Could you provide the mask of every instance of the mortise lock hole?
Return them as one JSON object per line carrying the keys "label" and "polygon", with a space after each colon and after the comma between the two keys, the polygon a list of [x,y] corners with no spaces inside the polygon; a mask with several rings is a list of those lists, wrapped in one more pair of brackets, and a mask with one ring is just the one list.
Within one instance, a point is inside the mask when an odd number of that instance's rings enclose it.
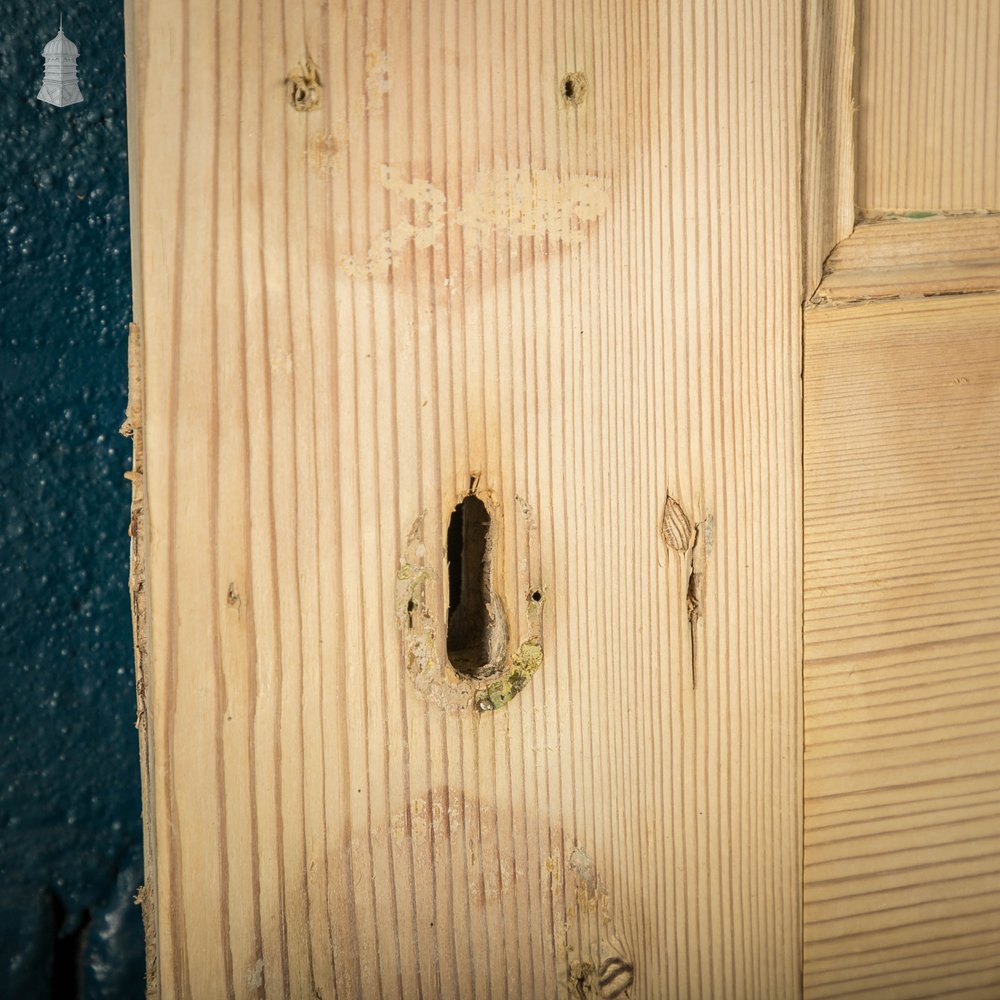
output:
{"label": "mortise lock hole", "polygon": [[585,76],[579,72],[571,72],[564,76],[560,83],[560,99],[565,106],[572,106],[581,104],[586,94],[587,84]]}
{"label": "mortise lock hole", "polygon": [[448,658],[455,670],[466,678],[483,678],[496,672],[502,667],[505,641],[498,624],[499,617],[491,582],[490,563],[493,545],[491,517],[484,503],[478,497],[469,494],[452,511],[447,534],[447,547],[449,594],[447,637]]}

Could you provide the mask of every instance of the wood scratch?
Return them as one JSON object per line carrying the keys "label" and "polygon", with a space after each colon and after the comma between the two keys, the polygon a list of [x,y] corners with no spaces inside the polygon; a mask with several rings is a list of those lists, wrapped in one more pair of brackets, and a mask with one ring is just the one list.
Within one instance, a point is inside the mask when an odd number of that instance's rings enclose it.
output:
{"label": "wood scratch", "polygon": [[707,558],[711,550],[714,531],[714,521],[711,514],[693,528],[693,542],[688,561],[688,581],[686,598],[690,637],[690,661],[692,689],[696,689],[698,654],[698,635],[699,625],[704,616],[704,605]]}

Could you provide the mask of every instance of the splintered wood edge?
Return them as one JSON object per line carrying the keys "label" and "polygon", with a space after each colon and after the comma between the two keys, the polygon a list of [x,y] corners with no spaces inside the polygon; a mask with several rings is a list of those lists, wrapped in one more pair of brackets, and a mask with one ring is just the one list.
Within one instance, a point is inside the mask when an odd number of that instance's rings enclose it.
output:
{"label": "splintered wood edge", "polygon": [[128,396],[125,421],[120,428],[121,435],[132,438],[133,446],[132,469],[124,474],[133,484],[129,527],[130,547],[129,587],[133,632],[137,710],[136,721],[139,742],[144,854],[144,882],[134,901],[141,906],[145,940],[147,976],[147,998],[159,996],[156,963],[155,900],[155,834],[152,815],[151,744],[148,719],[146,685],[148,657],[148,640],[146,578],[146,526],[142,392],[143,348],[140,327],[132,322],[129,326],[128,357]]}
{"label": "splintered wood edge", "polygon": [[143,883],[134,900],[141,908],[144,933],[147,1000],[158,1000],[160,993],[158,969],[158,936],[156,922],[156,848],[152,775],[152,741],[147,704],[148,640],[146,576],[146,554],[147,522],[144,475],[144,422],[143,399],[144,347],[142,336],[142,278],[139,248],[140,211],[138,138],[139,134],[139,75],[147,52],[141,32],[136,32],[137,17],[142,16],[142,0],[124,0],[124,23],[130,231],[133,322],[129,324],[128,353],[128,393],[125,422],[119,431],[133,440],[132,470],[125,475],[133,483],[129,529],[130,543],[129,591],[132,617],[137,708],[136,725],[139,746],[143,839]]}
{"label": "splintered wood edge", "polygon": [[837,246],[827,260],[824,278],[810,301],[810,306],[825,307],[888,299],[911,299],[932,296],[995,292],[1000,290],[1000,214],[982,213],[942,214],[913,212],[859,223],[854,232]]}

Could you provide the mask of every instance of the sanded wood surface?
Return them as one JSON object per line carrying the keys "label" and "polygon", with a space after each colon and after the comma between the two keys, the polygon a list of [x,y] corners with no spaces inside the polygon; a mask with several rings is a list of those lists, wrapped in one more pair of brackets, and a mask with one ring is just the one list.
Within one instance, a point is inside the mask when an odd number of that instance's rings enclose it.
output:
{"label": "sanded wood surface", "polygon": [[[776,0],[701,2],[346,2],[132,2],[132,132],[145,390],[148,647],[144,709],[150,724],[155,872],[149,873],[159,967],[150,992],[166,997],[500,997],[795,998],[800,990],[800,132],[803,28],[798,5]],[[445,535],[453,507],[472,489],[493,513],[492,583],[526,687],[482,695],[447,666]]]}
{"label": "sanded wood surface", "polygon": [[807,0],[803,7],[806,26],[804,104],[802,146],[803,265],[806,299],[814,291],[822,278],[824,262],[832,249],[852,232],[855,222],[854,74],[855,70],[856,0]]}
{"label": "sanded wood surface", "polygon": [[[806,998],[994,998],[1000,994],[1000,294],[939,294],[933,261],[925,269],[925,284],[910,283],[910,297],[810,308],[805,315],[805,645],[804,990]],[[862,280],[846,299],[867,297],[878,283],[859,269]],[[860,231],[841,247],[841,259],[851,260],[851,242],[868,238]]]}
{"label": "sanded wood surface", "polygon": [[863,211],[1000,209],[1000,4],[995,0],[858,0],[857,135],[857,205]]}
{"label": "sanded wood surface", "polygon": [[948,216],[916,212],[910,217],[888,218],[860,223],[848,239],[840,243],[827,259],[827,273],[812,301],[817,304],[833,304],[881,298],[904,298],[984,292],[1000,288],[1000,215],[992,214]]}

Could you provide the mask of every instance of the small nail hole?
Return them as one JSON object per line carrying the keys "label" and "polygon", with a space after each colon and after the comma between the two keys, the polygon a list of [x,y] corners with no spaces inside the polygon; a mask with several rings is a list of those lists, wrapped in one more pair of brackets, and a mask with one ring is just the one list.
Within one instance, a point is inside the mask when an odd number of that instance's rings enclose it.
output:
{"label": "small nail hole", "polygon": [[574,106],[582,103],[586,94],[587,84],[585,76],[578,72],[571,72],[563,77],[560,86],[560,98],[565,106]]}

